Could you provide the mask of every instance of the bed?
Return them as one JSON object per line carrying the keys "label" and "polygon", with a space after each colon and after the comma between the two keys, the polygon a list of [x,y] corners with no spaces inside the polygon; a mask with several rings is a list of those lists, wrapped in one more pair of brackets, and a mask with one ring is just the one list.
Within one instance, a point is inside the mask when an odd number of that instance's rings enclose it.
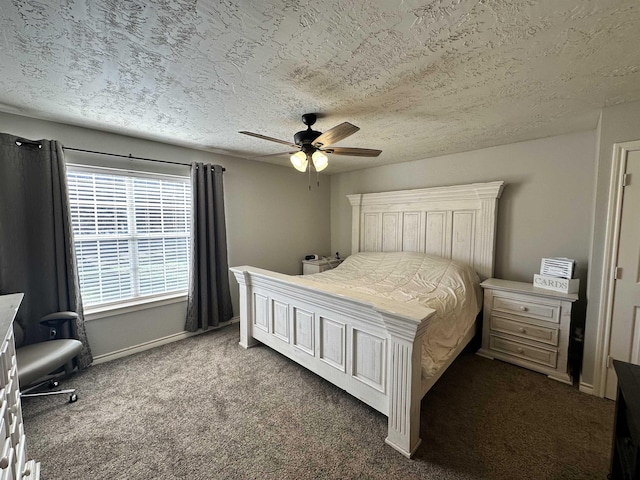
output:
{"label": "bed", "polygon": [[387,444],[410,458],[420,445],[420,401],[475,334],[475,316],[480,310],[479,280],[493,276],[497,207],[504,181],[463,185],[348,196],[352,209],[352,253],[341,265],[332,271],[306,276],[292,276],[248,266],[231,267],[240,288],[240,345],[246,348],[263,343],[331,382],[388,417]]}

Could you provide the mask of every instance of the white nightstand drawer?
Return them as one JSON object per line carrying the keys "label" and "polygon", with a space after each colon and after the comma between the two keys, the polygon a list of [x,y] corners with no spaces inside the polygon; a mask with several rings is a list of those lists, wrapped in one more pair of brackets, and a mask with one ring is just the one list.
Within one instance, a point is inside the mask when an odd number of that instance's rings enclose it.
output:
{"label": "white nightstand drawer", "polygon": [[319,273],[332,269],[336,267],[342,263],[343,259],[327,258],[312,260],[302,260],[303,271],[303,275]]}
{"label": "white nightstand drawer", "polygon": [[491,330],[545,343],[554,346],[558,346],[559,333],[558,329],[544,327],[516,321],[501,317],[492,315],[491,318]]}
{"label": "white nightstand drawer", "polygon": [[550,305],[539,303],[534,303],[530,301],[524,301],[517,298],[510,298],[494,295],[493,300],[493,310],[507,312],[556,323],[559,323],[559,319],[560,307],[555,305]]}
{"label": "white nightstand drawer", "polygon": [[557,364],[557,351],[540,348],[524,344],[492,335],[490,337],[490,349],[518,357],[523,359],[541,364],[551,368],[556,368]]}

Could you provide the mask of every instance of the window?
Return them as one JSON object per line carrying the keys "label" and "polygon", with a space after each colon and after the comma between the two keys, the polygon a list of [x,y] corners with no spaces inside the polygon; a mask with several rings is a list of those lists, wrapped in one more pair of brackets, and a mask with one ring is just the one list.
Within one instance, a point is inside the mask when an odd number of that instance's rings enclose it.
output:
{"label": "window", "polygon": [[191,194],[189,178],[183,177],[70,165],[67,170],[71,216],[81,292],[85,306],[93,306],[134,299],[140,297],[184,291],[188,288]]}

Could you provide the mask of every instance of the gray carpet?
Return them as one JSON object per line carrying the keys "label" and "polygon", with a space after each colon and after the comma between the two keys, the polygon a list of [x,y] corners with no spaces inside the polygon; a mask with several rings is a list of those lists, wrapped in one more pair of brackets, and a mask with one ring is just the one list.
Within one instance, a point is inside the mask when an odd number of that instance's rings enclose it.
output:
{"label": "gray carpet", "polygon": [[23,409],[29,456],[42,462],[43,480],[146,479],[574,479],[606,478],[614,411],[613,402],[582,394],[575,389],[519,367],[464,352],[422,401],[422,445],[413,460],[408,460],[384,444],[387,418],[265,346],[246,350],[238,346],[239,329],[236,325],[93,367],[66,380],[62,386],[76,386],[80,399],[76,404],[66,404],[66,397],[24,399]]}

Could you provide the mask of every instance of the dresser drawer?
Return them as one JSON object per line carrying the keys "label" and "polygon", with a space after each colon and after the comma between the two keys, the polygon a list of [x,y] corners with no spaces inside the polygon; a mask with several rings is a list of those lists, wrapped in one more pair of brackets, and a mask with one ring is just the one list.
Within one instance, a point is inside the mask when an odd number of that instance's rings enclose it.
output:
{"label": "dresser drawer", "polygon": [[15,452],[11,443],[11,439],[7,438],[3,443],[0,452],[0,468],[4,475],[12,475],[8,472],[13,472],[13,469],[15,461]]}
{"label": "dresser drawer", "polygon": [[17,445],[24,434],[24,429],[22,423],[15,415],[13,421],[10,426],[10,430],[9,434],[13,445]]}
{"label": "dresser drawer", "polygon": [[552,368],[556,368],[557,364],[557,351],[531,346],[493,335],[490,335],[490,349],[499,352],[507,354],[529,361],[534,362]]}
{"label": "dresser drawer", "polygon": [[522,300],[517,298],[505,297],[494,295],[493,300],[493,310],[516,314],[551,322],[559,323],[560,319],[560,306],[556,305],[551,305]]}
{"label": "dresser drawer", "polygon": [[21,480],[25,465],[26,461],[25,454],[26,456],[25,447],[26,441],[24,433],[23,433],[15,447],[16,454],[15,463],[15,477]]}
{"label": "dresser drawer", "polygon": [[23,474],[22,480],[39,480],[40,476],[40,463],[33,460],[31,460],[26,463],[25,468]]}
{"label": "dresser drawer", "polygon": [[13,327],[13,320],[23,297],[22,293],[12,295],[0,295],[0,323],[7,326],[3,339],[0,343],[0,480],[39,480],[39,465],[36,461],[29,464],[34,468],[29,473],[25,473],[26,457],[27,448],[21,406],[21,401]]}
{"label": "dresser drawer", "polygon": [[0,348],[0,382],[4,387],[9,380],[9,373],[12,367],[11,357],[9,354],[9,344],[5,341]]}
{"label": "dresser drawer", "polygon": [[516,321],[498,316],[491,316],[491,330],[545,343],[552,346],[558,346],[559,331],[555,328],[549,328]]}

